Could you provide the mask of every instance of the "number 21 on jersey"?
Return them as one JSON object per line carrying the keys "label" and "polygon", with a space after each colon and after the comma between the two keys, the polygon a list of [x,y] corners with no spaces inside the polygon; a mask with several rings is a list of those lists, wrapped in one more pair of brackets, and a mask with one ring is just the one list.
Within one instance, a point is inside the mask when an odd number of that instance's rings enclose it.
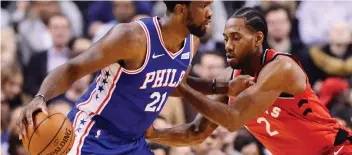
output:
{"label": "number 21 on jersey", "polygon": [[[167,92],[166,92],[161,95],[160,92],[154,92],[150,97],[153,101],[151,103],[147,104],[146,108],[145,106],[145,111],[150,112],[157,112],[161,110],[161,108],[165,101],[167,94]],[[160,103],[157,105],[155,104]]]}

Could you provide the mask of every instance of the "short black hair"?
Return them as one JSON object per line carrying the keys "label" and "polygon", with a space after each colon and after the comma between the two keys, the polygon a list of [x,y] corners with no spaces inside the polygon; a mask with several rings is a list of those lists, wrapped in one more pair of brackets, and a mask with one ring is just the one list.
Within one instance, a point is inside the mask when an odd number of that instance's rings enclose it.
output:
{"label": "short black hair", "polygon": [[246,26],[248,26],[256,31],[260,31],[264,34],[264,38],[263,43],[264,45],[266,42],[266,41],[268,30],[266,21],[262,13],[261,13],[257,10],[253,8],[248,7],[244,7],[239,9],[230,17],[233,18],[244,18]]}
{"label": "short black hair", "polygon": [[184,4],[188,6],[189,6],[189,5],[191,1],[175,1],[163,0],[163,1],[165,4],[167,8],[167,11],[172,12],[174,11],[176,4]]}
{"label": "short black hair", "polygon": [[286,14],[288,18],[288,19],[290,22],[291,24],[292,18],[291,14],[288,8],[280,4],[273,3],[275,4],[272,5],[264,11],[264,15],[266,18],[267,14],[269,14],[271,12],[280,10],[284,10],[284,11]]}

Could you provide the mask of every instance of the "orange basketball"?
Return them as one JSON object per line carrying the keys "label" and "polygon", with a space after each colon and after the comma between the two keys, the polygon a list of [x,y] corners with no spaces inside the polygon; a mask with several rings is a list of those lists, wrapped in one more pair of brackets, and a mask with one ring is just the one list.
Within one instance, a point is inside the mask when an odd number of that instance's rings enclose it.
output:
{"label": "orange basketball", "polygon": [[33,128],[27,126],[27,135],[22,138],[22,142],[24,146],[30,154],[34,155],[45,154],[67,154],[73,146],[74,138],[74,133],[72,125],[70,121],[66,116],[61,113],[57,112],[53,110],[48,110],[49,115],[46,115],[42,112],[36,113],[33,118],[33,122],[35,127]]}

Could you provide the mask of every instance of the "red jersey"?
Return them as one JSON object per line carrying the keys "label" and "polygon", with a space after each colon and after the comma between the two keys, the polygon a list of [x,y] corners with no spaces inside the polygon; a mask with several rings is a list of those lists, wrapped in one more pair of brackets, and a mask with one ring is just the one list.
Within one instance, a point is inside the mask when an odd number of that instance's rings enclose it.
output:
{"label": "red jersey", "polygon": [[[255,119],[246,124],[246,128],[267,148],[275,155],[315,155],[330,154],[334,147],[335,138],[340,128],[342,128],[336,120],[330,116],[327,108],[322,104],[320,102],[317,96],[313,91],[307,79],[307,85],[305,91],[302,93],[297,95],[293,95],[282,93],[267,111],[262,114]],[[270,49],[263,52],[261,62],[262,67],[263,67],[279,55],[285,55],[290,56],[289,54],[276,52]],[[242,72],[239,70],[234,70],[233,77],[237,76]],[[232,103],[233,98],[230,98],[229,103]],[[260,70],[255,75],[256,79]],[[294,60],[299,64],[299,61]],[[344,143],[347,144],[347,143],[344,139]]]}

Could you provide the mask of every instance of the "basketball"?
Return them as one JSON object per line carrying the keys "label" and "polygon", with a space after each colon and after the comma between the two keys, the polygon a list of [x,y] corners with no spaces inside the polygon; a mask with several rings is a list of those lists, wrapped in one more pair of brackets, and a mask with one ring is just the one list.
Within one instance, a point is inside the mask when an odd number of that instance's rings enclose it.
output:
{"label": "basketball", "polygon": [[69,119],[64,115],[54,110],[49,110],[47,116],[43,112],[39,112],[34,115],[33,119],[34,129],[26,125],[27,135],[22,138],[22,142],[24,146],[30,154],[37,154],[35,155],[44,154],[67,154],[73,146],[74,138],[74,134],[72,125]]}

